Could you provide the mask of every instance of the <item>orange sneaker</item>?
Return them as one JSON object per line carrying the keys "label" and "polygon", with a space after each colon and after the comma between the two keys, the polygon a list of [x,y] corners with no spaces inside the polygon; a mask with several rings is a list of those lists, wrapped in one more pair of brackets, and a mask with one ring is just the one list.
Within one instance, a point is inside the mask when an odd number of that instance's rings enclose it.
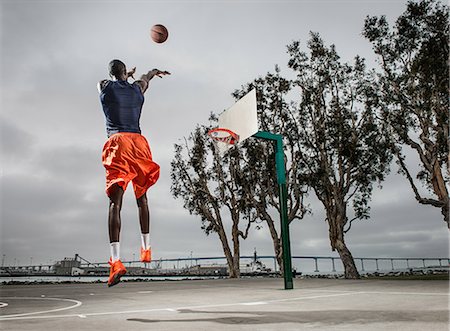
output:
{"label": "orange sneaker", "polygon": [[128,271],[126,269],[120,260],[118,260],[113,263],[112,264],[111,259],[108,263],[109,263],[111,267],[110,268],[110,273],[108,281],[108,287],[110,287],[115,285],[120,282],[120,278]]}
{"label": "orange sneaker", "polygon": [[140,261],[143,262],[147,262],[145,263],[151,262],[151,246],[149,249],[145,250],[142,247],[141,250],[141,256]]}

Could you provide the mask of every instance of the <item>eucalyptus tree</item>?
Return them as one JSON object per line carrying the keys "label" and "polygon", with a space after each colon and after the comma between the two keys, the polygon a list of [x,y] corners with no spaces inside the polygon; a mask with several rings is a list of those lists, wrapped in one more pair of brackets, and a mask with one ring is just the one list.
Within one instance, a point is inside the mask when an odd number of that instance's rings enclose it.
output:
{"label": "eucalyptus tree", "polygon": [[[438,1],[425,0],[418,2],[409,2],[406,10],[397,20],[392,30],[385,17],[366,17],[363,34],[373,45],[374,52],[379,56],[382,72],[379,76],[379,83],[383,104],[381,114],[389,129],[390,134],[394,140],[393,151],[399,166],[399,172],[405,175],[419,203],[440,208],[445,222],[449,228],[449,195],[448,191],[449,173],[449,124],[448,120],[449,104],[449,11],[447,6]],[[420,159],[420,169],[415,175],[412,166],[405,161],[404,145],[410,147]],[[423,184],[429,193],[422,193],[420,189]]]}
{"label": "eucalyptus tree", "polygon": [[[171,177],[172,181],[171,190],[174,197],[182,199],[185,207],[191,215],[200,216],[201,226],[207,236],[215,232],[218,236],[228,265],[230,279],[240,277],[239,263],[240,259],[240,239],[247,238],[251,224],[255,220],[251,218],[250,207],[247,197],[243,190],[243,186],[249,185],[248,179],[244,175],[239,163],[240,157],[240,150],[236,149],[232,150],[227,158],[221,158],[216,151],[213,143],[206,134],[211,127],[199,124],[184,143],[175,144],[175,156],[171,163]],[[231,222],[231,233],[227,228]],[[216,119],[213,115],[212,120]]]}
{"label": "eucalyptus tree", "polygon": [[328,48],[317,33],[312,33],[308,45],[308,52],[301,51],[300,42],[294,42],[288,46],[289,61],[288,66],[297,74],[293,84],[298,100],[294,114],[295,125],[293,130],[298,138],[296,157],[302,170],[297,181],[307,184],[313,191],[324,207],[329,228],[329,237],[332,250],[337,250],[344,265],[346,278],[358,278],[359,274],[350,251],[345,241],[345,235],[351,228],[354,221],[369,218],[369,204],[374,183],[382,181],[389,170],[389,164],[391,157],[388,140],[381,123],[377,119],[375,111],[379,102],[377,92],[372,88],[373,73],[368,72],[362,58],[356,57],[353,64],[342,63],[333,44]]}

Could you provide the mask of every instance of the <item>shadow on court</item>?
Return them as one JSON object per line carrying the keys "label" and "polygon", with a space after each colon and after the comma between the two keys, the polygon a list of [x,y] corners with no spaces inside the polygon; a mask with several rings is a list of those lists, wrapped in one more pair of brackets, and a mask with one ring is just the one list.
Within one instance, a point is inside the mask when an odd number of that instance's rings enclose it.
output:
{"label": "shadow on court", "polygon": [[329,326],[338,325],[344,323],[348,324],[402,322],[425,322],[423,323],[437,322],[448,323],[448,311],[444,310],[418,313],[417,311],[402,311],[400,314],[395,311],[338,310],[328,311],[330,310],[300,312],[296,311],[290,312],[247,311],[223,311],[219,312],[215,311],[179,310],[180,313],[200,314],[231,315],[226,317],[218,317],[192,318],[176,320],[166,319],[167,320],[156,319],[130,318],[126,321],[146,323],[164,323],[168,322],[179,323],[186,323],[209,322],[231,325],[248,325],[271,324],[294,323],[299,324],[320,323],[324,326]]}

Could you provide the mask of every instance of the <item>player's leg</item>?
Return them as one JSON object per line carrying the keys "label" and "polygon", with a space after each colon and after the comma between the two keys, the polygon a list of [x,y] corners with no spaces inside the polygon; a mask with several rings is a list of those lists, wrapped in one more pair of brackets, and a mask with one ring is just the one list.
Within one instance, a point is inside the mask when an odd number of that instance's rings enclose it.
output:
{"label": "player's leg", "polygon": [[118,184],[113,184],[109,191],[109,214],[108,221],[109,235],[110,243],[119,242],[120,240],[121,219],[120,215],[122,204],[123,199],[124,191]]}
{"label": "player's leg", "polygon": [[135,152],[136,150],[133,166],[136,175],[133,179],[133,184],[137,203],[139,211],[139,218],[141,230],[141,262],[151,262],[150,230],[150,219],[148,203],[146,192],[159,179],[160,167],[152,159],[152,155],[147,140],[141,135],[135,136]]}
{"label": "player's leg", "polygon": [[150,234],[150,217],[147,197],[145,192],[143,195],[136,199],[139,213],[139,219],[141,231],[141,262],[150,262],[151,260]]}
{"label": "player's leg", "polygon": [[109,208],[108,225],[110,242],[111,258],[109,262],[111,266],[110,271],[110,276],[108,280],[108,286],[112,286],[117,284],[120,280],[120,277],[126,273],[126,270],[120,260],[120,239],[121,219],[120,214],[122,205],[124,190],[117,184],[113,184],[109,190],[109,200],[110,198]]}
{"label": "player's leg", "polygon": [[139,213],[139,219],[140,223],[141,233],[149,233],[150,224],[150,220],[148,202],[147,197],[145,192],[142,196],[136,199],[138,207]]}
{"label": "player's leg", "polygon": [[141,197],[136,199],[139,211],[139,221],[141,228],[141,233],[149,233],[150,231],[150,214],[148,206],[147,195],[145,192]]}
{"label": "player's leg", "polygon": [[110,266],[111,264],[110,275],[108,282],[108,286],[112,286],[118,283],[122,275],[127,272],[120,259],[120,247],[121,211],[123,196],[129,182],[134,176],[128,162],[128,156],[133,147],[131,142],[127,135],[118,133],[111,136],[104,145],[102,155],[102,162],[106,171],[106,192],[109,198],[109,206],[108,225],[111,253]]}

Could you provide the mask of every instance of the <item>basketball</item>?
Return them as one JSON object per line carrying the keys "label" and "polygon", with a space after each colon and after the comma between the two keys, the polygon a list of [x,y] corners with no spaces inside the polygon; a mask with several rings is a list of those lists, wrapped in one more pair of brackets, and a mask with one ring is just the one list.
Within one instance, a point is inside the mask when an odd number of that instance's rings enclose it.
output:
{"label": "basketball", "polygon": [[168,37],[168,31],[165,26],[164,26],[160,24],[155,24],[151,29],[151,37],[154,42],[158,43],[162,43],[166,41]]}

